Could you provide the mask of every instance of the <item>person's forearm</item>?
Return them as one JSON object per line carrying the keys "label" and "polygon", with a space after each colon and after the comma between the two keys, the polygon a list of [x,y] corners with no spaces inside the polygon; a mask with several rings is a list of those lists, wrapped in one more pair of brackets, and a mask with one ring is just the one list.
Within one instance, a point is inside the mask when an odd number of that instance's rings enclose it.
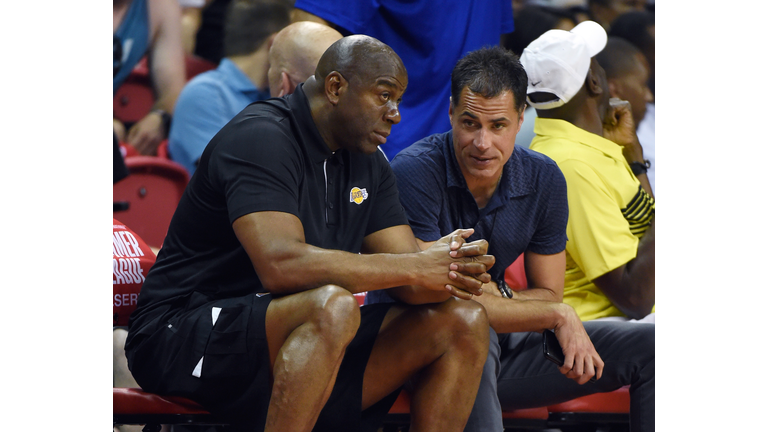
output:
{"label": "person's forearm", "polygon": [[[636,136],[635,137],[634,143],[623,147],[623,154],[628,164],[639,163],[645,165],[643,150]],[[643,173],[635,176],[640,182],[643,189],[647,193],[652,197],[654,196],[647,174]]]}
{"label": "person's forearm", "polygon": [[617,306],[631,318],[642,318],[650,312],[655,303],[655,218],[639,243],[637,256],[625,265],[623,276],[624,284],[628,289],[623,304]]}
{"label": "person's forearm", "polygon": [[259,276],[266,289],[277,295],[285,295],[307,290],[330,284],[337,285],[355,293],[413,284],[417,278],[418,270],[413,264],[415,254],[377,254],[373,255],[357,254],[334,250],[327,250],[301,243],[276,255],[268,270],[260,272]]}
{"label": "person's forearm", "polygon": [[558,298],[557,294],[553,290],[546,288],[535,288],[535,287],[519,291],[515,291],[512,298],[519,300],[537,300],[557,302],[562,302],[562,297]]}
{"label": "person's forearm", "polygon": [[518,300],[489,295],[474,298],[484,306],[488,315],[491,327],[498,333],[522,332],[527,331],[539,331],[557,328],[565,321],[566,310],[569,306],[559,302],[538,300]]}

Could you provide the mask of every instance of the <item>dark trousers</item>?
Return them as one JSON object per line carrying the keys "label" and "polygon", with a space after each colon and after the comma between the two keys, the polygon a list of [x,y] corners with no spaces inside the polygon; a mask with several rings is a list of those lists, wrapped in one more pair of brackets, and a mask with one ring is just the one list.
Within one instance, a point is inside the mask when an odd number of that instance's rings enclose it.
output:
{"label": "dark trousers", "polygon": [[465,431],[502,431],[501,409],[506,410],[547,406],[594,393],[609,392],[630,384],[630,425],[633,432],[655,431],[655,325],[647,323],[605,321],[588,321],[584,326],[605,365],[602,378],[594,383],[579,384],[561,374],[556,365],[544,358],[542,344],[542,334],[534,332],[511,333],[498,335],[492,330],[488,358],[485,365],[478,395]]}

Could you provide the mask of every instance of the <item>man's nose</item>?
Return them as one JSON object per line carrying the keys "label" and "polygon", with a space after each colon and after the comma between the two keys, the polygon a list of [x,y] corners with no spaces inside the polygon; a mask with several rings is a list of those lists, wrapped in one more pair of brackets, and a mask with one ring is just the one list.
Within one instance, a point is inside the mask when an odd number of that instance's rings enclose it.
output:
{"label": "man's nose", "polygon": [[397,103],[393,101],[389,101],[387,105],[387,111],[385,115],[385,119],[392,122],[393,124],[397,124],[400,122],[401,118]]}
{"label": "man's nose", "polygon": [[653,94],[647,86],[646,86],[644,91],[645,95],[645,100],[647,103],[651,103],[654,102],[654,98]]}
{"label": "man's nose", "polygon": [[481,150],[485,150],[491,147],[491,135],[486,129],[482,128],[478,130],[475,136],[474,143],[475,147]]}

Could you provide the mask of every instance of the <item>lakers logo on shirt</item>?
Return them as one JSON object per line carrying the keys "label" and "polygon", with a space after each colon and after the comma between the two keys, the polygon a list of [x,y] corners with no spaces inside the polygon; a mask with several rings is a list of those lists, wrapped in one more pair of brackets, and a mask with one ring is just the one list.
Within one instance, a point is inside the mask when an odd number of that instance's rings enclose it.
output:
{"label": "lakers logo on shirt", "polygon": [[353,187],[350,192],[350,202],[353,202],[359,205],[366,199],[368,198],[368,194],[366,188],[361,189],[357,187]]}

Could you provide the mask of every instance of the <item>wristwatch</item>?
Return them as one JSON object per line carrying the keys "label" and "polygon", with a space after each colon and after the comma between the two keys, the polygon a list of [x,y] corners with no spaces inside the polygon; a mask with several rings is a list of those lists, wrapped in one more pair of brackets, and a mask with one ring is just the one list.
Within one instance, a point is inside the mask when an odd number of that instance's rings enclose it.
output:
{"label": "wristwatch", "polygon": [[495,281],[502,296],[503,297],[509,299],[513,298],[513,294],[511,289],[507,284],[503,278],[502,279]]}
{"label": "wristwatch", "polygon": [[650,160],[645,160],[642,162],[631,162],[629,165],[634,175],[636,176],[647,173],[647,171],[651,166]]}

